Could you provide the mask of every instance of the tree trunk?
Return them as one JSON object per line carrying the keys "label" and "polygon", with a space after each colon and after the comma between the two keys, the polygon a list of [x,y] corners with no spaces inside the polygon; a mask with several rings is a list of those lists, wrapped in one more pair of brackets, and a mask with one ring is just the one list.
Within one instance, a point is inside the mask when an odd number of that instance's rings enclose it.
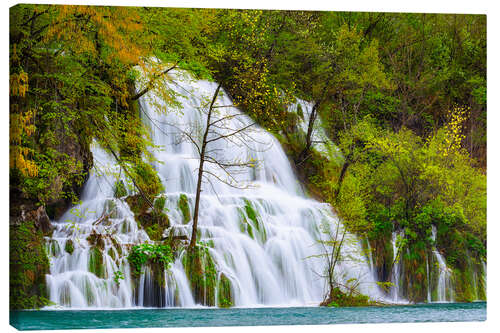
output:
{"label": "tree trunk", "polygon": [[312,136],[314,124],[317,116],[317,109],[319,105],[320,101],[316,102],[311,110],[311,113],[309,118],[307,135],[306,136],[306,141],[304,149],[302,151],[299,155],[299,163],[305,160],[310,150],[312,143]]}
{"label": "tree trunk", "polygon": [[343,180],[345,176],[347,170],[350,164],[349,156],[347,156],[342,168],[337,184],[337,189],[336,187],[334,197],[335,199],[338,197]]}
{"label": "tree trunk", "polygon": [[203,137],[202,145],[200,153],[200,160],[198,172],[198,176],[196,192],[195,205],[193,217],[192,233],[190,242],[189,246],[189,250],[191,250],[195,247],[197,240],[197,231],[199,212],[199,208],[201,193],[201,189],[203,174],[203,168],[205,160],[205,156],[207,143],[207,139],[210,127],[210,123],[213,107],[216,100],[222,84],[219,84],[215,91],[208,111],[205,131]]}

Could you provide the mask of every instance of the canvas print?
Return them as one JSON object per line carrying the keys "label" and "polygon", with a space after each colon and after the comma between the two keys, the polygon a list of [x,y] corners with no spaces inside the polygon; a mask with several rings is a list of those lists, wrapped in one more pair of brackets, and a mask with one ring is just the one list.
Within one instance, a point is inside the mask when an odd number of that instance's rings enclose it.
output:
{"label": "canvas print", "polygon": [[486,321],[486,15],[452,14],[167,8],[22,4],[10,8],[10,140],[10,246],[10,324],[21,330],[220,326],[453,321]]}

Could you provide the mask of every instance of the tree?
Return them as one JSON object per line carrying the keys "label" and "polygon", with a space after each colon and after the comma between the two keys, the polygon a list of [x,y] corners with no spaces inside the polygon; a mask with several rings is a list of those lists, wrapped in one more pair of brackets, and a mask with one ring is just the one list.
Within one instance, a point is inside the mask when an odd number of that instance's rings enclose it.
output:
{"label": "tree", "polygon": [[[369,297],[361,294],[359,291],[360,280],[361,276],[349,278],[347,275],[339,276],[339,265],[344,262],[358,262],[365,259],[358,258],[355,253],[350,253],[348,249],[345,245],[356,241],[352,234],[349,234],[346,227],[339,222],[333,227],[328,221],[324,221],[320,227],[323,235],[318,241],[322,249],[322,253],[311,256],[314,258],[323,258],[325,264],[325,268],[323,273],[314,272],[326,280],[327,287],[321,306],[354,306],[367,305],[369,302]],[[355,226],[351,223],[351,229],[354,230]]]}
{"label": "tree", "polygon": [[[252,122],[238,129],[228,128],[224,122],[238,116],[238,114],[230,114],[214,120],[217,107],[231,107],[227,105],[217,106],[216,103],[221,87],[220,83],[216,89],[211,100],[206,113],[206,122],[201,142],[199,145],[194,138],[186,133],[187,136],[196,147],[199,154],[199,163],[197,181],[195,204],[193,218],[192,232],[189,247],[192,250],[196,246],[197,238],[197,231],[201,193],[202,189],[202,182],[206,173],[231,186],[237,187],[242,185],[230,180],[225,180],[214,173],[204,169],[205,162],[211,163],[216,165],[221,169],[234,181],[228,168],[254,167],[255,161],[240,162],[238,161],[224,161],[218,160],[209,154],[208,145],[219,140],[228,140],[235,138],[238,140],[243,140],[239,135],[256,124]],[[222,133],[216,129],[223,129],[225,133]]]}
{"label": "tree", "polygon": [[[185,124],[186,128],[170,123],[166,123],[174,127],[182,133],[182,137],[192,143],[196,150],[199,158],[196,190],[192,229],[189,249],[193,250],[197,243],[197,236],[202,185],[204,179],[213,186],[210,178],[214,178],[229,186],[237,188],[248,188],[233,176],[248,167],[256,169],[258,161],[250,157],[246,160],[233,159],[228,161],[216,153],[222,149],[216,147],[212,147],[214,143],[222,141],[250,148],[249,143],[256,140],[249,133],[256,124],[252,121],[242,120],[247,116],[230,104],[221,105],[218,101],[222,94],[222,84],[218,84],[212,96],[203,99],[198,110],[205,116],[205,124],[200,128],[195,124]],[[162,131],[153,118],[144,111],[142,112],[158,130]],[[207,163],[215,166],[222,174],[206,168]]]}

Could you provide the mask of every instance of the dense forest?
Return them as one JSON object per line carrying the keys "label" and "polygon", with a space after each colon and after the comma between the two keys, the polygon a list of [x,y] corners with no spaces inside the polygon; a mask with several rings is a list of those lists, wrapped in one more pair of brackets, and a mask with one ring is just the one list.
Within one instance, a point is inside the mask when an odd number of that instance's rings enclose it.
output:
{"label": "dense forest", "polygon": [[[10,9],[10,262],[11,308],[37,308],[46,304],[45,275],[49,269],[43,237],[51,234],[50,220],[58,219],[69,207],[79,202],[81,190],[94,163],[89,145],[94,141],[115,157],[139,193],[143,205],[153,208],[152,221],[160,226],[166,218],[155,210],[156,198],[163,190],[148,153],[154,145],[140,116],[138,100],[151,90],[174,106],[177,94],[161,84],[173,69],[187,70],[197,78],[218,82],[237,106],[280,141],[303,185],[312,197],[330,204],[350,232],[361,236],[372,251],[379,281],[389,281],[395,261],[391,241],[392,233],[402,231],[397,240],[397,257],[406,267],[402,281],[410,301],[419,302],[426,300],[426,257],[432,247],[439,249],[454,275],[456,300],[463,302],[485,297],[485,287],[472,286],[472,275],[486,258],[486,15],[329,12],[34,5],[18,5]],[[336,147],[326,154],[315,149],[313,130],[320,125]],[[288,111],[298,98],[312,103],[305,134],[296,129],[306,119],[300,106],[293,112]],[[329,303],[343,298],[331,292]],[[195,259],[190,267],[201,264]],[[139,215],[146,209],[136,208]]]}

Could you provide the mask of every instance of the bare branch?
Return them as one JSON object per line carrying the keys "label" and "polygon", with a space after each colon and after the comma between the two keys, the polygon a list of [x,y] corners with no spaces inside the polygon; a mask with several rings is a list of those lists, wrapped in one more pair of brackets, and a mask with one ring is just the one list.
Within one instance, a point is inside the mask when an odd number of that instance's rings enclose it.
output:
{"label": "bare branch", "polygon": [[256,124],[254,123],[251,124],[240,129],[232,133],[225,135],[221,135],[218,137],[213,139],[207,140],[207,143],[213,142],[218,140],[227,138],[235,135],[241,132],[242,132],[247,129]]}
{"label": "bare branch", "polygon": [[170,71],[177,67],[177,63],[171,67],[159,73],[154,74],[153,76],[144,89],[135,95],[129,98],[132,102],[138,99],[148,92],[153,86],[154,82],[160,77],[166,74]]}

